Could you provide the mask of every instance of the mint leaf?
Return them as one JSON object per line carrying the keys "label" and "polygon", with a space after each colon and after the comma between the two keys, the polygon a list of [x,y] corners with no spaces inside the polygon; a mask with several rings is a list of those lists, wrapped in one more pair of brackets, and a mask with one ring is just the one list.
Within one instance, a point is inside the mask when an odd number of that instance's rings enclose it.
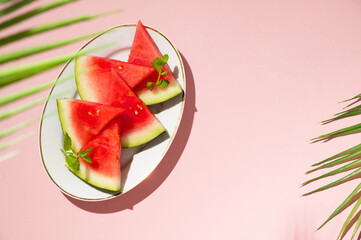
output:
{"label": "mint leaf", "polygon": [[158,71],[156,72],[161,72],[162,70],[162,60],[158,57],[151,63],[151,67],[152,66]]}
{"label": "mint leaf", "polygon": [[67,151],[71,150],[72,142],[72,141],[68,134],[66,132],[63,142],[63,146],[65,151]]}
{"label": "mint leaf", "polygon": [[61,149],[61,152],[65,155],[65,159],[68,166],[73,169],[73,170],[78,171],[80,166],[79,159],[79,157],[82,157],[86,162],[90,163],[92,162],[88,154],[94,149],[92,147],[88,149],[84,150],[81,151],[77,153],[75,152],[71,149],[72,143],[72,141],[68,134],[66,133],[63,141],[64,149]]}
{"label": "mint leaf", "polygon": [[162,56],[162,62],[164,66],[167,62],[169,58],[170,57],[166,54]]}
{"label": "mint leaf", "polygon": [[76,157],[72,155],[67,155],[66,157],[66,161],[69,167],[75,170],[76,171],[80,170],[79,169],[79,161],[78,157]]}
{"label": "mint leaf", "polygon": [[86,150],[83,150],[79,152],[79,155],[82,157],[86,155],[92,151],[94,149],[92,147]]}
{"label": "mint leaf", "polygon": [[165,80],[161,80],[158,86],[158,87],[162,88],[166,88],[169,84],[169,81]]}
{"label": "mint leaf", "polygon": [[81,157],[85,160],[83,161],[85,161],[89,163],[93,163],[92,162],[89,156],[89,155],[85,155]]}
{"label": "mint leaf", "polygon": [[148,89],[152,89],[154,84],[153,82],[147,82],[147,87]]}
{"label": "mint leaf", "polygon": [[158,57],[150,64],[157,70],[158,74],[158,78],[155,84],[152,82],[147,82],[147,88],[151,90],[156,86],[158,86],[162,88],[166,88],[168,86],[169,82],[170,81],[164,80],[165,79],[160,80],[160,77],[167,74],[167,71],[162,72],[162,67],[167,64],[168,58],[170,57],[166,54],[161,57],[161,58]]}
{"label": "mint leaf", "polygon": [[89,149],[80,151],[78,155],[84,159],[84,161],[89,162],[87,163],[92,163],[92,162],[89,155],[88,155],[93,149],[92,147],[90,148]]}
{"label": "mint leaf", "polygon": [[151,64],[151,66],[152,66],[159,72],[157,73],[161,73],[162,72],[162,68],[167,62],[169,58],[170,57],[166,54],[161,57],[162,58],[157,57]]}

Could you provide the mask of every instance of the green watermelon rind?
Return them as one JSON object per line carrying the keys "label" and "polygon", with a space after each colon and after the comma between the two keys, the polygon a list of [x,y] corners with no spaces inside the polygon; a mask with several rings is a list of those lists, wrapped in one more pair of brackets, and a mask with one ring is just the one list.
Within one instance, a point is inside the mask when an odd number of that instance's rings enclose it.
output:
{"label": "green watermelon rind", "polygon": [[80,166],[78,172],[67,165],[65,165],[68,169],[81,179],[85,181],[85,182],[94,186],[100,188],[112,191],[120,191],[121,189],[121,182],[119,178],[110,178],[97,173],[92,171],[90,175],[90,173],[87,169],[87,167],[83,165],[85,164],[80,163]]}
{"label": "green watermelon rind", "polygon": [[125,137],[121,137],[121,141],[122,147],[126,148],[138,146],[146,143],[154,139],[164,132],[167,131],[159,121],[155,119],[155,121],[151,124],[147,125],[147,129],[151,129],[146,131],[143,129],[137,132],[133,132],[133,134]]}
{"label": "green watermelon rind", "polygon": [[167,88],[163,88],[161,91],[157,92],[157,89],[152,90],[146,89],[139,91],[135,91],[136,95],[147,105],[152,105],[160,103],[168,100],[184,92],[183,91],[183,90],[178,82],[176,80],[170,84]]}
{"label": "green watermelon rind", "polygon": [[68,116],[67,111],[69,111],[69,108],[66,107],[67,103],[67,99],[63,98],[65,99],[57,99],[57,105],[58,113],[61,125],[62,130],[65,136],[67,133],[72,140],[72,147],[71,145],[72,150],[76,152],[80,151],[80,150],[82,146],[80,146],[75,136],[77,135],[72,131],[71,121],[67,118],[64,116]]}
{"label": "green watermelon rind", "polygon": [[[142,145],[152,140],[157,137],[161,134],[167,130],[163,126],[156,118],[153,123],[147,125],[148,130],[142,129],[138,132],[133,132],[131,136],[121,138],[122,147],[126,148],[138,146]],[[96,102],[96,98],[89,93],[92,91],[87,91],[88,86],[86,86],[87,81],[83,78],[87,78],[87,74],[83,74],[81,73],[87,70],[81,68],[82,64],[80,58],[75,58],[75,80],[80,98],[85,100],[90,101]]]}
{"label": "green watermelon rind", "polygon": [[[78,93],[81,99],[91,99],[88,101],[92,101],[95,97],[90,95],[90,91],[87,91],[85,90],[86,86],[83,87],[83,86],[80,82],[81,75],[83,78],[87,78],[87,74],[86,74],[88,70],[87,69],[83,69],[79,66],[85,65],[81,63],[84,62],[86,62],[86,58],[77,57],[75,60],[74,73],[75,71],[75,80],[78,91]],[[87,81],[81,81],[84,83],[89,82]],[[81,59],[84,59],[82,62]],[[88,94],[88,95],[86,94],[87,92]]]}

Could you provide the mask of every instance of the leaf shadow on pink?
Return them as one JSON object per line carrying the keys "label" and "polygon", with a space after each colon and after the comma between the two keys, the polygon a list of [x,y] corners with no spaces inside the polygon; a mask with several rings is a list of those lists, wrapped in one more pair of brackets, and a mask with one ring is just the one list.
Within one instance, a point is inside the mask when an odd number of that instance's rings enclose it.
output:
{"label": "leaf shadow on pink", "polygon": [[163,159],[150,176],[149,176],[142,182],[133,189],[124,194],[109,200],[98,202],[87,202],[75,199],[64,194],[64,195],[71,203],[84,210],[96,213],[108,213],[120,211],[127,209],[132,210],[134,206],[148,197],[163,183],[173,170],[181,156],[187,143],[193,126],[194,116],[197,111],[195,103],[196,102],[195,85],[193,75],[190,66],[185,57],[181,54],[184,65],[187,82],[186,87],[186,100],[182,119],[177,133],[171,145]]}

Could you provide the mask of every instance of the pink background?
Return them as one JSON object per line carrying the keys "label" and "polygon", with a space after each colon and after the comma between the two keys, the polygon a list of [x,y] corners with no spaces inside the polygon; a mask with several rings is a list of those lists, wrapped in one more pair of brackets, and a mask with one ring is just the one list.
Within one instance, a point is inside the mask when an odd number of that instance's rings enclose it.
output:
{"label": "pink background", "polygon": [[[361,2],[354,0],[347,1],[335,0],[295,0],[253,1],[249,0],[197,1],[154,0],[150,1],[83,0],[34,18],[26,24],[19,25],[12,31],[4,31],[1,36],[38,24],[67,18],[75,14],[86,14],[123,8],[124,12],[68,27],[4,47],[0,51],[4,52],[105,29],[125,23],[136,23],[140,18],[145,25],[154,27],[167,35],[183,55],[187,74],[187,102],[180,130],[166,158],[149,178],[134,190],[116,199],[99,203],[87,203],[68,198],[55,187],[44,171],[39,154],[38,137],[34,136],[18,145],[23,150],[19,155],[0,164],[0,239],[157,239],[247,239],[258,240],[335,239],[349,211],[336,217],[320,231],[314,231],[358,184],[358,179],[327,191],[306,197],[299,196],[331,180],[322,181],[300,189],[300,184],[311,177],[303,175],[313,163],[359,143],[359,134],[336,139],[326,143],[309,144],[309,138],[359,122],[361,118],[348,119],[323,126],[318,124],[347,105],[337,103],[361,92]],[[57,69],[0,90],[1,95],[26,86],[54,80],[61,69]],[[1,123],[1,130],[25,119],[41,115],[42,105]],[[85,41],[29,58],[37,60],[77,50]],[[46,91],[18,102],[12,106],[47,95]],[[30,9],[47,1],[40,1],[26,8]],[[35,125],[16,135],[39,127]],[[6,65],[13,66],[28,59]]]}

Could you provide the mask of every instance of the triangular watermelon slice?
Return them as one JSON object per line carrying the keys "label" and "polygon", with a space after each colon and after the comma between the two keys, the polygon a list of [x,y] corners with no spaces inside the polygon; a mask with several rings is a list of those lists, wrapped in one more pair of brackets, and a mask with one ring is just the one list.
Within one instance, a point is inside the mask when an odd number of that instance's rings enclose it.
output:
{"label": "triangular watermelon slice", "polygon": [[132,89],[150,75],[156,71],[154,67],[138,65],[113,59],[93,56],[82,55],[84,56],[77,57],[75,63],[75,75],[77,79],[86,78],[92,78],[101,74],[104,70],[112,68],[118,73],[127,84]]}
{"label": "triangular watermelon slice", "polygon": [[120,159],[121,149],[120,134],[121,128],[120,123],[120,119],[116,118],[109,123],[102,131],[85,145],[81,150],[86,150],[92,148],[94,149],[88,154],[92,162],[88,163],[81,158],[79,158],[79,170],[77,171],[67,166],[69,170],[85,181],[97,187],[113,191],[120,191],[121,185],[121,172]]}
{"label": "triangular watermelon slice", "polygon": [[110,105],[124,109],[121,118],[122,130],[121,137],[122,147],[134,147],[145,143],[153,139],[165,131],[165,129],[155,116],[139,98],[135,94],[128,86],[125,82],[117,73],[114,69],[109,70],[105,69],[101,70],[99,69],[96,76],[90,76],[86,78],[78,78],[76,82],[80,97],[84,100]]}
{"label": "triangular watermelon slice", "polygon": [[73,144],[72,149],[77,152],[94,137],[99,134],[102,129],[112,120],[117,117],[124,112],[124,109],[112,106],[105,105],[98,103],[84,101],[80,100],[70,99],[57,99],[57,104],[59,116],[61,124],[64,134],[68,134],[71,139]]}
{"label": "triangular watermelon slice", "polygon": [[[168,80],[169,84],[166,88],[162,88],[156,87],[152,90],[147,89],[147,82],[157,82],[158,72],[154,73],[134,88],[133,90],[142,101],[147,105],[159,103],[167,100],[183,92],[182,88],[173,75],[171,70],[167,64],[163,67],[163,71],[167,71],[167,74],[162,76],[161,79]],[[162,55],[151,37],[142,23],[139,21],[137,26],[136,31],[131,50],[129,57],[128,62],[141,65],[147,66],[151,66],[151,64],[157,57],[161,58]]]}

